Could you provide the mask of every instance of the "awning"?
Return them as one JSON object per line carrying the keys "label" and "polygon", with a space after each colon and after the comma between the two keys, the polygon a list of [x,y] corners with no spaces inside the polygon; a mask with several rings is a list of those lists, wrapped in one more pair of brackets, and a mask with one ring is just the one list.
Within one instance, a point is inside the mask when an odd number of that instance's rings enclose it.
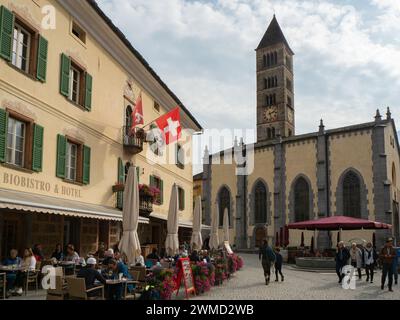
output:
{"label": "awning", "polygon": [[[193,227],[193,222],[191,221],[181,220],[180,219],[178,223],[179,227],[188,228],[192,229]],[[153,212],[150,216],[150,218],[153,218],[162,220],[167,221],[168,217],[166,215],[158,213]],[[202,225],[202,230],[211,230],[211,227],[206,225]]]}
{"label": "awning", "polygon": [[[113,208],[99,205],[91,204],[70,200],[29,193],[4,189],[0,189],[0,209],[20,210],[21,211],[43,213],[75,217],[116,221],[122,221],[122,212]],[[149,224],[148,218],[139,217],[139,223]]]}

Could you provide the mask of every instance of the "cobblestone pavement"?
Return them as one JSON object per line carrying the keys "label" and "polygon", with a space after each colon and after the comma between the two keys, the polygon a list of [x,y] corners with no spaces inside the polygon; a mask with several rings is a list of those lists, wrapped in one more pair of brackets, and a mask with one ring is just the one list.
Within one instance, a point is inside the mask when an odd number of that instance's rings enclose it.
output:
{"label": "cobblestone pavement", "polygon": [[[214,287],[207,294],[194,298],[198,300],[234,300],[238,299],[251,300],[313,300],[317,299],[328,300],[360,300],[383,299],[391,299],[400,300],[400,286],[393,286],[394,293],[390,293],[386,287],[384,292],[380,288],[380,281],[381,273],[379,270],[375,275],[374,280],[374,284],[366,283],[366,278],[364,274],[361,281],[357,280],[356,286],[356,290],[344,290],[338,283],[337,275],[333,273],[321,273],[302,271],[297,270],[290,266],[284,266],[283,271],[285,278],[285,282],[273,282],[268,286],[265,285],[262,268],[257,255],[242,254],[245,264],[244,268],[235,275],[231,280],[220,287]],[[275,281],[275,274],[271,279]]]}

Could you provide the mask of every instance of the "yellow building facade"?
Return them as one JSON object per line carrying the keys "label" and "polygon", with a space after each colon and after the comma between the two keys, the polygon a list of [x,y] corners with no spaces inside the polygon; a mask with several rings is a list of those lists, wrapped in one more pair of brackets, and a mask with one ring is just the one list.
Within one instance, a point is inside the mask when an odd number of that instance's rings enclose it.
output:
{"label": "yellow building facade", "polygon": [[36,243],[42,244],[48,255],[57,243],[73,243],[83,255],[96,251],[99,241],[110,247],[120,240],[122,213],[117,207],[121,206],[121,191],[113,193],[113,186],[123,183],[126,171],[132,164],[138,167],[139,183],[153,186],[161,189],[161,195],[150,216],[140,217],[139,235],[142,243],[155,244],[162,248],[166,233],[166,223],[171,191],[174,183],[180,187],[180,224],[182,233],[189,237],[192,218],[193,179],[191,161],[191,136],[184,134],[179,144],[186,163],[179,165],[178,161],[161,162],[162,156],[172,159],[176,158],[177,143],[162,152],[149,151],[150,143],[143,144],[129,135],[131,113],[140,94],[143,101],[144,122],[148,124],[179,105],[182,129],[201,130],[201,126],[180,101],[93,1],[0,0],[1,9],[0,68],[0,211],[1,248],[0,256],[5,256],[11,248],[21,249]]}

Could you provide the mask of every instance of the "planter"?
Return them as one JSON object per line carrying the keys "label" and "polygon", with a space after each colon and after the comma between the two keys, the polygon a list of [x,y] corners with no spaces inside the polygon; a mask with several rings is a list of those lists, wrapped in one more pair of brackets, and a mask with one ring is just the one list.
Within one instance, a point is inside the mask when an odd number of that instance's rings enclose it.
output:
{"label": "planter", "polygon": [[140,217],[141,216],[147,218],[148,218],[153,211],[153,198],[145,197],[140,197],[139,210]]}
{"label": "planter", "polygon": [[112,189],[113,193],[122,192],[124,191],[125,185],[121,184],[116,185],[112,186]]}
{"label": "planter", "polygon": [[333,258],[326,258],[306,257],[297,257],[296,260],[296,266],[301,268],[312,269],[329,269],[334,270],[336,266],[335,259]]}

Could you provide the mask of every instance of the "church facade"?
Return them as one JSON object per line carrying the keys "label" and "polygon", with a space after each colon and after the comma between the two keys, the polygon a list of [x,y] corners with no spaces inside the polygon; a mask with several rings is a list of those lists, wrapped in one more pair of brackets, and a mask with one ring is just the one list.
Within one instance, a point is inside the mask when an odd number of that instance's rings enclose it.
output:
{"label": "church facade", "polygon": [[[339,215],[344,215],[374,220],[392,224],[392,230],[377,231],[375,235],[377,247],[383,245],[385,238],[391,235],[400,241],[399,222],[400,171],[399,144],[394,121],[388,108],[383,115],[377,109],[375,117],[371,113],[371,122],[329,130],[325,129],[324,123],[316,124],[316,132],[296,136],[293,61],[294,53],[290,47],[275,17],[256,50],[257,70],[257,141],[253,147],[254,169],[243,175],[237,175],[238,164],[225,162],[237,151],[245,155],[248,146],[236,143],[234,148],[212,155],[206,153],[204,157],[203,186],[203,198],[207,225],[214,215],[219,221],[221,237],[224,211],[228,209],[230,224],[230,240],[237,248],[248,249],[257,247],[263,239],[268,239],[273,244],[277,234],[289,223]],[[336,246],[337,233],[305,231],[304,236],[305,244],[309,246],[314,235],[318,248],[322,249]],[[342,240],[362,239],[372,241],[373,231],[343,231]],[[290,230],[289,246],[300,246],[302,232]]]}

